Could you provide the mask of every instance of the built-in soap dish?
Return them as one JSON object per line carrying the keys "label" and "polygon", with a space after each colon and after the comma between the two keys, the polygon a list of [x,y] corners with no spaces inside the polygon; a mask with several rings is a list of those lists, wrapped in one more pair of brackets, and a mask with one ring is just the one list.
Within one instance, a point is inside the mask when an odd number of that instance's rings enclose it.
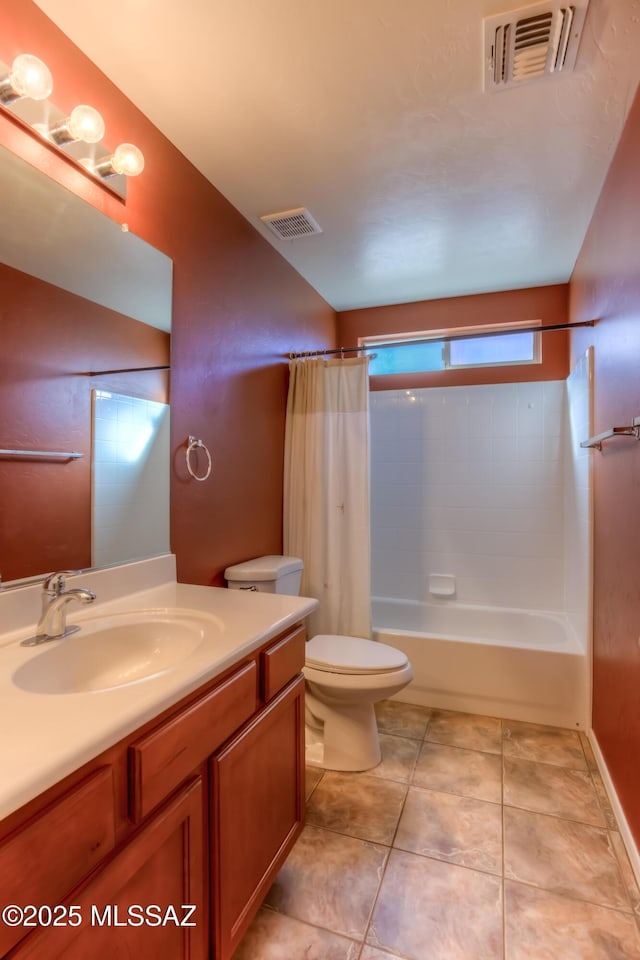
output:
{"label": "built-in soap dish", "polygon": [[456,583],[455,576],[442,574],[429,574],[429,593],[434,596],[441,597],[451,597],[455,596],[456,590]]}

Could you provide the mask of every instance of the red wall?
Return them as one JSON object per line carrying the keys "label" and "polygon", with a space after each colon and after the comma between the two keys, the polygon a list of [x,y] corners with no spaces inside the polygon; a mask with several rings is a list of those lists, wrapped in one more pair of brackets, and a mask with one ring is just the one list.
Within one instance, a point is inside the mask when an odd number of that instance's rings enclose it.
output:
{"label": "red wall", "polygon": [[[640,844],[640,442],[617,437],[605,443],[601,453],[593,452],[595,508],[594,527],[595,544],[594,603],[593,727],[636,843]],[[616,425],[625,425],[640,413],[640,151],[640,92],[635,100],[569,285],[571,320],[600,318],[595,331],[575,331],[571,351],[576,358],[590,343],[595,343],[595,433]]]}
{"label": "red wall", "polygon": [[[553,285],[534,288],[344,311],[338,315],[340,343],[345,346],[356,346],[360,337],[522,321],[552,325],[567,322],[568,285]],[[526,366],[479,368],[428,373],[379,376],[371,378],[371,389],[395,389],[505,382],[565,379],[568,372],[568,334],[559,330],[545,335],[542,348],[542,364]]]}
{"label": "red wall", "polygon": [[168,402],[168,374],[158,371],[133,375],[83,376],[87,371],[125,367],[165,365],[169,362],[169,334],[119,314],[0,263],[1,317],[2,347],[0,351],[0,448],[36,450],[79,451],[85,456],[77,461],[0,459],[0,569],[4,581],[29,576],[48,570],[85,567],[91,565],[91,390],[99,387],[163,402]]}
{"label": "red wall", "polygon": [[[35,52],[50,66],[55,82],[53,100],[60,109],[69,110],[79,101],[95,105],[105,117],[108,144],[132,140],[145,152],[145,173],[130,182],[126,207],[42,149],[0,116],[0,142],[47,165],[47,171],[115,218],[127,222],[131,230],[174,260],[171,399],[172,405],[172,548],[177,555],[179,580],[197,583],[221,583],[224,566],[240,559],[281,550],[283,445],[288,351],[335,345],[335,312],[53,24],[30,0],[0,0],[0,59],[9,62],[20,52]],[[184,457],[186,438],[191,434],[204,440],[213,456],[213,472],[210,481],[198,484],[187,475]]]}

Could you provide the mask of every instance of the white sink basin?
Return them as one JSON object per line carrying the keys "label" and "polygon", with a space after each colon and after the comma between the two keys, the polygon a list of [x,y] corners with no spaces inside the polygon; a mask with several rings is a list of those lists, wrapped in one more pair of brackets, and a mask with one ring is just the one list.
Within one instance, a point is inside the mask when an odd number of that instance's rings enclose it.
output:
{"label": "white sink basin", "polygon": [[224,628],[221,620],[215,616],[177,608],[162,608],[121,613],[83,620],[80,632],[61,640],[47,642],[35,656],[18,668],[13,675],[13,684],[26,691],[47,694],[62,694],[103,691],[154,678],[181,664],[203,645],[221,636]]}

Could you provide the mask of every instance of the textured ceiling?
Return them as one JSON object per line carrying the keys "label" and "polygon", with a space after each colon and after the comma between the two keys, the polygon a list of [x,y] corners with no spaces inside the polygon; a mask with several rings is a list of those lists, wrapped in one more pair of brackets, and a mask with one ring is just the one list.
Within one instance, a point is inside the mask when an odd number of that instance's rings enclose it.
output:
{"label": "textured ceiling", "polygon": [[[38,4],[230,201],[336,309],[391,303],[562,282],[569,278],[640,76],[640,0],[591,0],[575,72],[494,94],[483,94],[482,17],[522,7],[518,0],[184,0],[109,0],[108,7],[71,0],[38,0]],[[258,221],[261,214],[306,206],[323,228],[322,235],[280,242]]]}

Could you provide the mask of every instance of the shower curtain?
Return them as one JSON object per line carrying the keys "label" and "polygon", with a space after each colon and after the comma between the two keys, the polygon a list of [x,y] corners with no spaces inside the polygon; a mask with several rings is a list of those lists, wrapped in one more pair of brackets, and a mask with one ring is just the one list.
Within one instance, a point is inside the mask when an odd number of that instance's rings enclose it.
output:
{"label": "shower curtain", "polygon": [[370,565],[368,357],[350,359],[303,359],[291,361],[285,436],[284,503],[284,553],[304,560],[301,594],[319,599],[320,607],[310,618],[310,635],[321,633],[352,635],[369,638],[371,628]]}

